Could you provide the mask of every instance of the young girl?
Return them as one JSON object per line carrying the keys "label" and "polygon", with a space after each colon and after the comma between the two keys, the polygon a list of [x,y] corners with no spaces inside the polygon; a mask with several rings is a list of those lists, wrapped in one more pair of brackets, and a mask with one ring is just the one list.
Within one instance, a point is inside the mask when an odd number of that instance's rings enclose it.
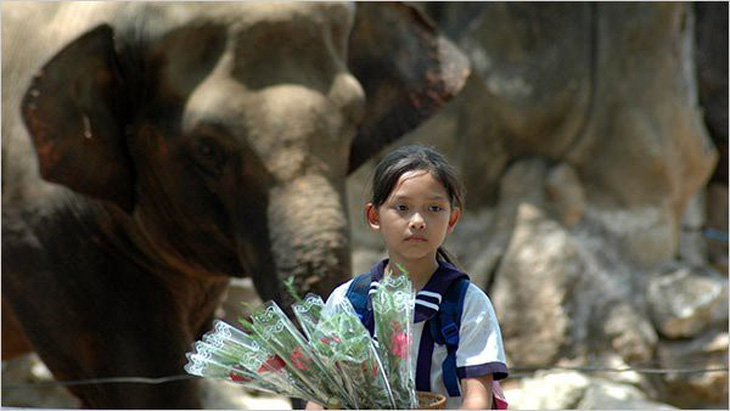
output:
{"label": "young girl", "polygon": [[[442,369],[448,350],[445,344],[433,344],[432,327],[424,325],[437,318],[442,300],[452,283],[467,276],[453,265],[441,246],[447,234],[453,231],[460,217],[463,205],[462,190],[452,168],[438,152],[422,146],[406,146],[392,152],[382,160],[375,170],[372,186],[372,200],[365,207],[365,213],[369,226],[382,234],[388,253],[388,258],[373,266],[369,274],[372,282],[380,281],[384,275],[400,274],[399,265],[406,269],[417,293],[411,346],[412,362],[417,390],[439,393],[447,397],[447,408],[469,408],[480,409],[506,406],[496,381],[504,378],[508,375],[499,326],[490,299],[475,285],[469,282],[463,297],[463,308],[458,334],[458,346],[455,353],[457,377],[445,378],[459,382],[449,384],[443,376],[453,374]],[[327,302],[329,306],[347,297],[352,280],[334,289]],[[315,404],[309,403],[307,409],[320,408]],[[368,324],[364,317],[364,324],[372,331],[372,323]]]}

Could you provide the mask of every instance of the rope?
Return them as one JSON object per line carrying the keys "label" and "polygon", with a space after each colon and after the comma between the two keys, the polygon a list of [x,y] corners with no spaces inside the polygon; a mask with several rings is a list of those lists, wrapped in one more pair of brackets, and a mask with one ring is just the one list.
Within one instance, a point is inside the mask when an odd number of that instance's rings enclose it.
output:
{"label": "rope", "polygon": [[95,385],[117,383],[134,383],[155,385],[174,381],[198,378],[194,376],[186,374],[168,376],[155,378],[141,377],[114,377],[57,381],[57,380],[23,384],[2,384],[3,389],[21,389],[34,388],[48,386],[68,386],[91,385]]}
{"label": "rope", "polygon": [[[635,372],[643,374],[692,374],[722,372],[728,373],[728,367],[705,368],[681,368],[671,369],[649,368],[638,368],[630,367],[618,368],[595,366],[540,366],[522,367],[516,366],[510,368],[510,377],[524,376],[536,371],[547,370],[567,370],[589,372]],[[115,377],[58,381],[50,381],[22,384],[3,384],[1,388],[11,390],[36,388],[47,386],[64,386],[93,385],[117,383],[160,384],[174,381],[191,379],[199,377],[186,374],[182,374],[155,378],[137,377]]]}
{"label": "rope", "polygon": [[701,373],[728,372],[728,367],[700,368],[675,368],[671,369],[661,368],[652,368],[630,367],[617,368],[597,366],[549,366],[517,367],[510,367],[510,376],[526,375],[536,371],[547,370],[565,370],[589,372],[614,372],[618,373],[625,372],[636,372],[642,374],[699,374]]}

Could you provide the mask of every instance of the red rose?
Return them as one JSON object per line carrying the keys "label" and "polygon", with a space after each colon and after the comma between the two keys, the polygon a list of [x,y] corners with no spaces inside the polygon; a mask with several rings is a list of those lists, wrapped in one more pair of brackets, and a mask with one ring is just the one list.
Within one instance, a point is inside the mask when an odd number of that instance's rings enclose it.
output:
{"label": "red rose", "polygon": [[233,372],[230,372],[228,376],[231,381],[244,382],[248,382],[252,381],[252,379],[245,376],[232,371]]}
{"label": "red rose", "polygon": [[291,357],[292,361],[296,367],[302,370],[307,370],[308,368],[304,361],[309,362],[309,358],[302,352],[301,347],[296,347],[293,351]]}
{"label": "red rose", "polygon": [[403,359],[407,359],[408,349],[408,340],[407,335],[403,332],[395,332],[391,334],[390,344],[391,352],[398,357]]}
{"label": "red rose", "polygon": [[284,361],[277,355],[273,355],[268,357],[266,362],[261,365],[257,371],[259,373],[271,371],[277,371],[284,367],[285,365]]}
{"label": "red rose", "polygon": [[322,337],[321,340],[322,343],[327,344],[329,345],[331,341],[334,341],[336,343],[340,343],[341,341],[339,337],[335,336],[331,338],[326,337]]}

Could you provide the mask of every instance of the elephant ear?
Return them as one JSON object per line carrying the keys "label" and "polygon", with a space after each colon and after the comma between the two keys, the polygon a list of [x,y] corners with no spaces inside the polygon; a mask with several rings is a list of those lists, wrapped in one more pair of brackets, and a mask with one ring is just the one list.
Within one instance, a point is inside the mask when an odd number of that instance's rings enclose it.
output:
{"label": "elephant ear", "polygon": [[450,41],[440,35],[434,24],[418,10],[411,6],[400,3],[362,2],[357,4],[356,16],[349,42],[348,68],[362,85],[366,95],[366,114],[351,147],[348,172],[352,172],[382,148],[417,126],[433,114],[462,89],[470,72],[469,60]]}
{"label": "elephant ear", "polygon": [[123,83],[114,47],[112,28],[107,25],[100,25],[70,43],[50,60],[34,77],[30,86],[23,99],[21,108],[23,119],[30,133],[38,156],[41,175],[45,180],[63,185],[75,191],[98,199],[110,201],[130,213],[133,208],[133,174],[132,163],[124,141],[123,120]]}

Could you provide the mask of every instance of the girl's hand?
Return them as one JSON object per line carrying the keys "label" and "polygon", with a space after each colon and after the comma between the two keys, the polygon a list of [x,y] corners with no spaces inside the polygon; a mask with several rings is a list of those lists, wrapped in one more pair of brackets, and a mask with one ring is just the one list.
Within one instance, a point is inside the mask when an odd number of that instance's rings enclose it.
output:
{"label": "girl's hand", "polygon": [[308,401],[305,408],[307,410],[323,410],[324,408],[323,406],[319,404],[314,402]]}
{"label": "girl's hand", "polygon": [[461,379],[462,400],[461,409],[492,409],[492,383],[493,379],[491,374],[481,377]]}

